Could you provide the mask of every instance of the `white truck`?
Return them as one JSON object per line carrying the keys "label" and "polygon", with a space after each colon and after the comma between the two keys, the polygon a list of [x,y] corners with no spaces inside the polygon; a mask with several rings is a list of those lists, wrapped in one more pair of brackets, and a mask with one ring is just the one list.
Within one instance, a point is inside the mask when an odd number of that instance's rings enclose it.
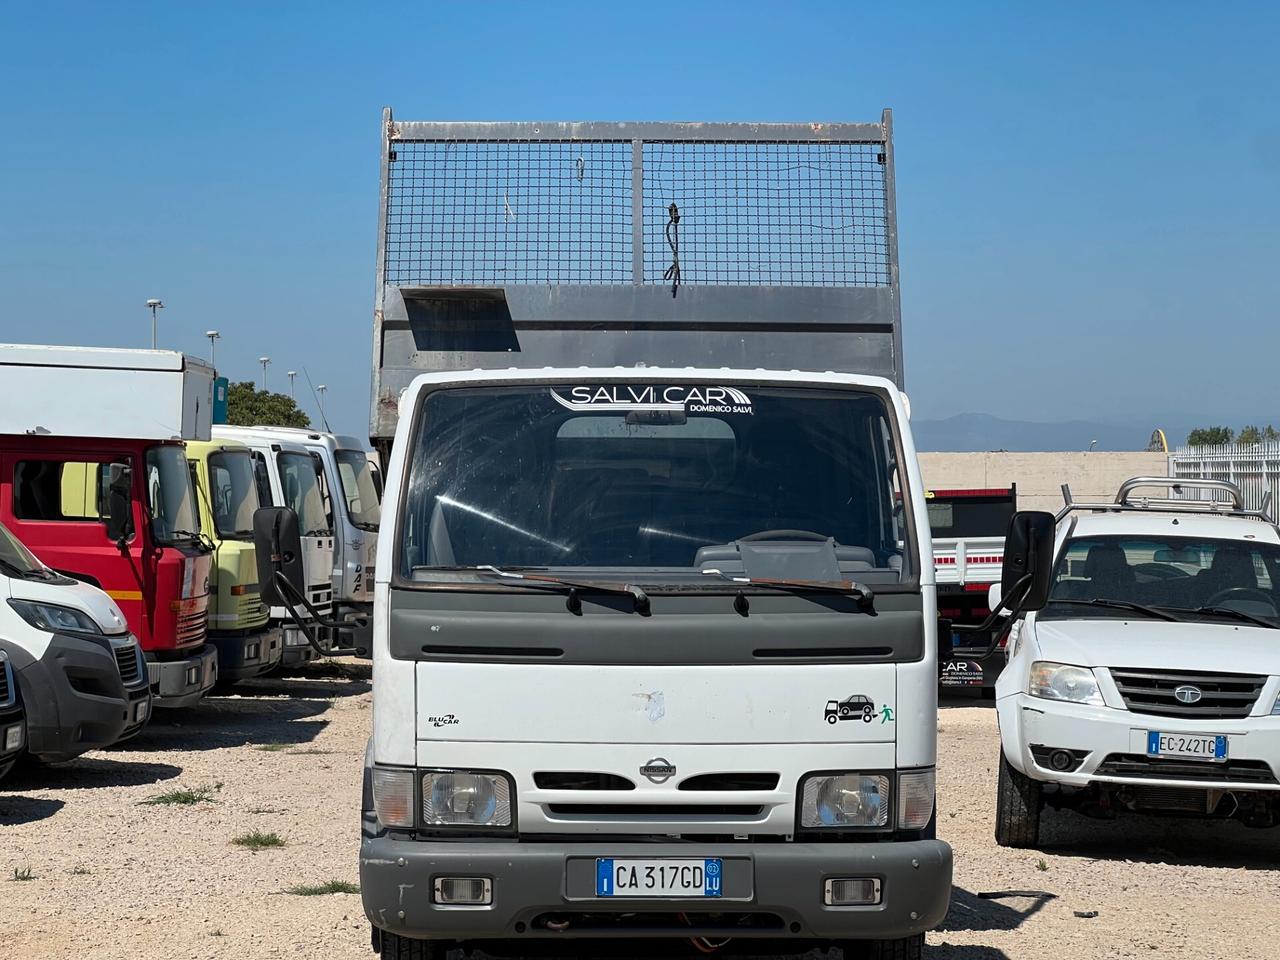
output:
{"label": "white truck", "polygon": [[[995,836],[1001,846],[1036,847],[1045,805],[1109,817],[1127,811],[1237,820],[1254,827],[1274,827],[1280,817],[1280,545],[1280,533],[1266,510],[1245,510],[1240,490],[1226,481],[1141,477],[1124,482],[1113,503],[1078,503],[1070,499],[1057,517],[1053,567],[1042,604],[1032,602],[1013,627],[1008,664],[996,685],[1001,746]],[[1196,487],[1219,499],[1193,499],[1189,494]],[[993,608],[1003,588],[992,587]],[[1138,493],[1163,488],[1163,496]]]}
{"label": "white truck", "polygon": [[870,124],[683,124],[401,123],[385,115],[371,435],[387,471],[373,616],[373,729],[366,756],[360,860],[361,892],[375,947],[385,958],[438,957],[456,947],[500,941],[502,951],[554,949],[553,940],[670,940],[711,953],[731,939],[782,952],[835,943],[872,957],[914,958],[950,903],[951,848],[936,836],[937,616],[926,506],[903,393],[889,112]]}

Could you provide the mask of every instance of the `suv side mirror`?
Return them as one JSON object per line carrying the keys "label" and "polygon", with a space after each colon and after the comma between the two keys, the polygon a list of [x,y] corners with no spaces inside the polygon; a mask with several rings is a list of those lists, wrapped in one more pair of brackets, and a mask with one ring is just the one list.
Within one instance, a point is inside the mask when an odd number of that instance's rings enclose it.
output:
{"label": "suv side mirror", "polygon": [[[297,596],[306,597],[306,589],[301,540],[297,515],[292,509],[285,507],[262,507],[255,511],[253,523],[259,589],[262,602],[268,606],[285,606],[286,603],[277,586],[276,573],[281,572],[297,592]],[[287,597],[288,605],[297,604],[296,597]]]}
{"label": "suv side mirror", "polygon": [[1016,611],[1033,611],[1041,609],[1047,601],[1052,569],[1055,526],[1055,515],[1042,511],[1019,511],[1011,518],[1005,541],[1000,595],[1005,598],[1013,598],[1015,587],[1029,578],[1016,604]]}
{"label": "suv side mirror", "polygon": [[118,545],[123,545],[134,533],[134,528],[131,489],[132,480],[130,466],[125,463],[109,463],[105,470],[107,510],[104,519],[106,536]]}

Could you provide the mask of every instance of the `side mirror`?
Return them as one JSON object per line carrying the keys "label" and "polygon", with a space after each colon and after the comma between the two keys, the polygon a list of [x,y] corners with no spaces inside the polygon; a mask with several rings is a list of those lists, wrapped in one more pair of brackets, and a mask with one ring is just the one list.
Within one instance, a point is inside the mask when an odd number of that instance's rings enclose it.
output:
{"label": "side mirror", "polygon": [[1041,609],[1047,601],[1052,570],[1055,526],[1054,514],[1041,511],[1019,511],[1011,518],[1005,541],[1000,597],[1012,597],[1015,587],[1022,583],[1024,587],[1016,606],[1017,611],[1033,611]]}
{"label": "side mirror", "polygon": [[[253,525],[259,588],[262,602],[268,606],[286,606],[285,600],[277,587],[276,572],[283,573],[286,579],[296,590],[298,596],[306,597],[306,587],[301,540],[297,515],[292,509],[285,507],[262,507],[255,511]],[[287,597],[288,605],[297,603],[296,597]]]}
{"label": "side mirror", "polygon": [[131,468],[126,463],[111,463],[106,465],[105,476],[107,491],[107,510],[104,519],[106,536],[118,545],[123,545],[134,533],[134,525],[131,492]]}

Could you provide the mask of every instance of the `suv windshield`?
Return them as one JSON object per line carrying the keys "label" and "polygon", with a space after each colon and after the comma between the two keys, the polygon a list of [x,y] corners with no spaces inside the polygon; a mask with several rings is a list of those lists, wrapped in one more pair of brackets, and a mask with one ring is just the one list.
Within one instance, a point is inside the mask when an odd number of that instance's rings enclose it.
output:
{"label": "suv windshield", "polygon": [[0,523],[0,566],[19,576],[25,576],[29,574],[43,574],[47,569],[9,529]]}
{"label": "suv windshield", "polygon": [[357,450],[338,450],[335,455],[341,487],[350,520],[356,526],[365,530],[377,530],[380,518],[380,506],[378,492],[374,482],[371,466],[364,453]]}
{"label": "suv windshield", "polygon": [[326,536],[331,533],[318,476],[319,464],[310,454],[283,451],[277,454],[281,485],[286,505],[297,514],[302,536]]}
{"label": "suv windshield", "polygon": [[600,575],[636,579],[635,568],[663,571],[658,583],[692,579],[712,588],[704,570],[743,570],[735,542],[756,535],[757,547],[787,541],[798,550],[825,550],[839,575],[878,585],[902,581],[904,559],[895,448],[884,397],[874,392],[775,386],[613,383],[444,388],[424,396],[411,452],[402,539],[401,568],[407,578],[432,579],[432,569],[490,565],[501,567],[592,568]]}
{"label": "suv windshield", "polygon": [[[1057,564],[1047,606],[1037,615],[1043,619],[1115,617],[1133,618],[1135,610],[1122,604],[1136,604],[1183,618],[1196,613],[1196,618],[1221,616],[1232,611],[1280,623],[1280,546],[1255,541],[1173,537],[1118,537],[1083,537],[1069,540]],[[1089,604],[1095,600],[1120,602],[1114,606]]]}
{"label": "suv windshield", "polygon": [[183,447],[179,445],[161,445],[148,448],[145,457],[145,481],[152,534],[159,543],[198,540],[199,528],[191,476]]}
{"label": "suv windshield", "polygon": [[247,450],[218,451],[209,455],[208,461],[211,501],[210,505],[215,527],[220,538],[225,539],[251,540],[253,536],[253,516],[259,505],[253,462]]}

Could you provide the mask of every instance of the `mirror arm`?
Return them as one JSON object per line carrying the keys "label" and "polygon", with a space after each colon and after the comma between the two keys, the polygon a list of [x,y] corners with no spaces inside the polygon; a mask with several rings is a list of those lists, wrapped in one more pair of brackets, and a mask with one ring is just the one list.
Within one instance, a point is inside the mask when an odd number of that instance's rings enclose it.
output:
{"label": "mirror arm", "polygon": [[[1007,596],[1002,596],[999,603],[980,624],[952,624],[952,630],[962,633],[980,633],[989,630],[1001,619],[1009,619],[1018,613],[1018,606],[1032,585],[1033,574],[1026,574],[1015,583]],[[997,647],[994,638],[989,648],[982,656],[987,656]],[[1001,612],[1008,610],[1007,614]]]}
{"label": "mirror arm", "polygon": [[326,651],[318,643],[294,606],[294,602],[299,602],[311,616],[313,623],[338,631],[347,629],[354,625],[360,628],[367,627],[368,619],[359,617],[343,623],[325,618],[294,585],[282,571],[276,570],[274,576],[277,591],[295,625],[300,629],[310,645],[321,657],[351,654],[357,653],[357,648],[336,648]]}

